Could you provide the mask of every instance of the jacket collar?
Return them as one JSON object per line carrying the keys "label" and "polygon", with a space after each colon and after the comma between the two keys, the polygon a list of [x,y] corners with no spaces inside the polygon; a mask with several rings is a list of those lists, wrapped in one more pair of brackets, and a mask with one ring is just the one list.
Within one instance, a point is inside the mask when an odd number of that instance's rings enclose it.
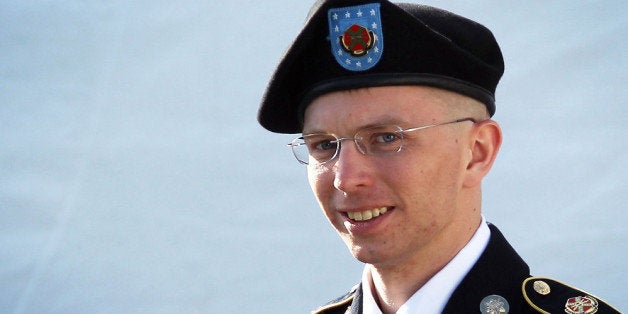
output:
{"label": "jacket collar", "polygon": [[[528,266],[507,241],[497,227],[489,223],[491,235],[488,245],[476,263],[455,290],[445,307],[443,313],[458,313],[470,311],[476,311],[480,308],[482,300],[486,297],[492,295],[499,295],[508,301],[512,313],[522,312],[525,304],[521,291],[521,283],[528,277],[530,272]],[[353,294],[353,298],[350,308],[344,313],[362,314],[362,305],[363,295],[362,286],[358,285]]]}

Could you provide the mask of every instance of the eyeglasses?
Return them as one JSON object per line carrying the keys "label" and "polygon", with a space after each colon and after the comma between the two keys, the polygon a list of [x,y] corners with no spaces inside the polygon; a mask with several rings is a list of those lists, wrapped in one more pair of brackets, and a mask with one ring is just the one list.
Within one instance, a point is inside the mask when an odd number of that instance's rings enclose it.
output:
{"label": "eyeglasses", "polygon": [[383,156],[401,151],[403,147],[404,133],[416,131],[439,126],[453,124],[468,121],[475,123],[478,122],[472,118],[464,118],[453,121],[405,129],[395,125],[385,125],[369,127],[358,130],[354,137],[346,138],[340,138],[331,134],[307,134],[293,140],[287,145],[291,148],[294,155],[299,162],[306,165],[312,162],[316,164],[324,164],[334,159],[339,153],[342,140],[352,140],[360,152],[365,155],[379,156]]}

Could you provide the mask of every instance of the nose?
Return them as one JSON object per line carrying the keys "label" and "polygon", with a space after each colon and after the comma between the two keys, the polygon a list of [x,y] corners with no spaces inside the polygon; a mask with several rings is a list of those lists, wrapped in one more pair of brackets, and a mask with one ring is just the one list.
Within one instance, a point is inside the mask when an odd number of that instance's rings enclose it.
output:
{"label": "nose", "polygon": [[368,157],[359,150],[353,141],[344,141],[341,145],[333,167],[334,179],[334,186],[336,189],[346,193],[352,193],[370,185],[373,181],[373,166]]}

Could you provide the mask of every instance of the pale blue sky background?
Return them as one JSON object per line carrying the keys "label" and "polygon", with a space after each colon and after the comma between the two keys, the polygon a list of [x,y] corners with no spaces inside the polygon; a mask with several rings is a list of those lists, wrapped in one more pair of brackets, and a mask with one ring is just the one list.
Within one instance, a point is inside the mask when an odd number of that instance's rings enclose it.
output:
{"label": "pale blue sky background", "polygon": [[[345,291],[360,279],[361,265],[355,262],[319,210],[307,184],[304,169],[294,161],[285,145],[290,136],[267,133],[255,121],[257,106],[276,63],[301,26],[312,2],[306,1],[5,1],[0,2],[0,275],[0,313],[304,313]],[[623,1],[425,1],[484,23],[493,30],[505,54],[506,73],[497,91],[497,119],[505,131],[505,142],[493,171],[485,181],[484,215],[498,225],[531,266],[533,274],[554,277],[592,292],[626,312],[627,237],[628,112],[626,108],[628,5]]]}

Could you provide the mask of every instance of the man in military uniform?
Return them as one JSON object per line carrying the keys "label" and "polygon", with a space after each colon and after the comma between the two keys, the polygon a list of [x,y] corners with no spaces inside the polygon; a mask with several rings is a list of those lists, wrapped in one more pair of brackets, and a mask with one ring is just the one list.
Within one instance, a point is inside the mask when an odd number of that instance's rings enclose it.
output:
{"label": "man in military uniform", "polygon": [[495,89],[504,69],[501,51],[491,32],[480,24],[443,10],[414,4],[394,4],[387,1],[327,0],[315,4],[303,29],[281,61],[269,84],[257,120],[268,130],[280,133],[302,133],[290,145],[297,160],[307,166],[310,185],[325,215],[356,258],[365,263],[361,282],[347,294],[319,309],[316,313],[610,313],[617,311],[592,295],[547,278],[531,277],[528,267],[494,225],[487,223],[481,212],[481,181],[489,171],[500,147],[502,134],[498,123],[491,119],[495,111]]}

